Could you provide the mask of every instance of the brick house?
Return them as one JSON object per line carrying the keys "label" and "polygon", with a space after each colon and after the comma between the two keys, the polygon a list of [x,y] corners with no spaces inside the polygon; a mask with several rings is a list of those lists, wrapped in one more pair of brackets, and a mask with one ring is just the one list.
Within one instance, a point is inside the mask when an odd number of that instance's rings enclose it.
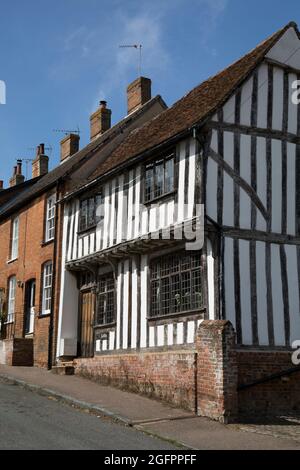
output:
{"label": "brick house", "polygon": [[60,294],[60,266],[62,242],[63,213],[57,203],[63,196],[69,183],[71,174],[73,183],[83,178],[105,160],[112,150],[124,140],[130,131],[141,125],[161,112],[167,107],[159,95],[151,99],[151,81],[147,79],[133,83],[128,89],[128,101],[132,103],[130,113],[118,123],[111,127],[111,113],[105,101],[101,101],[98,109],[90,116],[90,143],[79,151],[79,135],[69,134],[61,142],[61,161],[59,166],[48,173],[49,158],[45,154],[44,144],[38,146],[37,153],[32,165],[32,178],[26,182],[22,172],[22,162],[18,160],[8,189],[3,189],[3,182],[0,188],[0,308],[1,317],[0,363],[16,365],[34,365],[51,368],[55,356],[57,333],[57,319]]}
{"label": "brick house", "polygon": [[[70,186],[61,202],[65,216],[62,243],[61,291],[58,327],[57,356],[59,361],[73,360],[76,373],[162,399],[217,419],[229,420],[239,411],[263,411],[300,409],[299,368],[293,367],[291,357],[294,340],[300,339],[300,318],[299,295],[300,261],[299,106],[292,102],[293,84],[300,74],[300,37],[296,24],[290,23],[231,66],[198,86],[171,107],[129,134],[87,178]],[[186,248],[187,236],[183,229],[186,224],[193,230],[201,218],[196,208],[204,204],[204,242],[201,249],[191,251]]]}

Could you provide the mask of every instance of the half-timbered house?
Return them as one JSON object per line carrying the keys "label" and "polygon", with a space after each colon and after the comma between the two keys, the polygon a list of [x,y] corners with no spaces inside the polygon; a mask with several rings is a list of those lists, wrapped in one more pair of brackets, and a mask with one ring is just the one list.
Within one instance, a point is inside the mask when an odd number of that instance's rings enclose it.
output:
{"label": "half-timbered house", "polygon": [[[79,373],[160,397],[193,409],[209,396],[209,371],[197,357],[198,326],[229,319],[236,332],[235,360],[238,365],[238,388],[253,387],[260,397],[261,406],[267,408],[273,403],[283,406],[281,399],[270,395],[275,389],[280,390],[280,378],[270,385],[270,375],[292,369],[291,352],[294,340],[300,339],[299,275],[300,271],[300,142],[299,138],[300,112],[294,96],[300,74],[300,38],[296,24],[290,23],[234,64],[194,89],[171,107],[129,135],[82,184],[73,188],[64,199],[63,259],[57,357],[62,359],[73,357]],[[204,240],[201,247],[187,249],[184,227],[197,225],[200,206],[204,207]],[[294,375],[285,396],[299,407],[299,399],[290,397],[290,390],[300,389]],[[248,404],[247,390],[238,392],[241,407]],[[264,389],[255,389],[255,381],[263,377],[267,384]],[[206,393],[196,388],[207,373]],[[203,369],[197,384],[195,378],[197,365]],[[219,367],[215,359],[213,374]]]}
{"label": "half-timbered house", "polygon": [[65,136],[61,142],[60,164],[52,170],[48,172],[48,158],[45,154],[45,144],[38,145],[36,155],[32,163],[32,178],[25,181],[25,177],[22,173],[22,161],[18,162],[10,182],[10,188],[3,190],[3,181],[0,185],[0,364],[19,365],[34,365],[51,368],[55,355],[57,334],[58,306],[60,295],[60,267],[63,218],[59,206],[56,211],[56,202],[63,197],[72,174],[72,181],[81,180],[103,162],[114,148],[118,147],[129,133],[165,109],[166,105],[159,95],[151,98],[151,80],[145,79],[141,82],[135,82],[128,87],[129,114],[112,126],[111,121],[111,112],[105,101],[101,101],[98,108],[90,117],[90,141],[84,148],[79,149],[79,135],[72,133]]}

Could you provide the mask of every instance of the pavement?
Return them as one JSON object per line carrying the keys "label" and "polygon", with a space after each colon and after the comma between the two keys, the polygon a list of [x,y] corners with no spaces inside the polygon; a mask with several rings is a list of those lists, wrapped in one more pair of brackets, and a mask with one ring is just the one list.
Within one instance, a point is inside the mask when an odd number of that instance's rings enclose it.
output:
{"label": "pavement", "polygon": [[[47,370],[36,368],[14,367],[0,365],[0,378],[2,383],[19,385],[22,393],[26,394],[32,391],[31,395],[43,395],[65,410],[69,408],[62,404],[72,405],[75,415],[84,415],[73,408],[88,412],[85,416],[90,419],[95,419],[117,425],[126,432],[133,431],[160,439],[164,442],[165,448],[183,448],[205,450],[285,450],[300,450],[300,417],[294,416],[277,417],[270,420],[265,420],[260,417],[255,421],[245,420],[237,424],[227,426],[204,418],[196,417],[193,413],[172,407],[158,401],[110,387],[98,384],[78,376],[63,376],[54,374]],[[0,396],[0,419],[1,417],[1,394]],[[131,447],[136,450],[142,447]]]}

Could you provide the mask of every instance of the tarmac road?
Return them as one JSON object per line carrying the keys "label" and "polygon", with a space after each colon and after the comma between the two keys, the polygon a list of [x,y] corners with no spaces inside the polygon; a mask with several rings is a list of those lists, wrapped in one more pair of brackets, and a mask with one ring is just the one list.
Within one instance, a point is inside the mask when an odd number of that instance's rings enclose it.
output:
{"label": "tarmac road", "polygon": [[38,395],[19,386],[0,381],[0,450],[163,450],[176,449],[176,447],[162,440],[146,435],[140,431],[115,423],[107,419],[79,411],[52,399]]}

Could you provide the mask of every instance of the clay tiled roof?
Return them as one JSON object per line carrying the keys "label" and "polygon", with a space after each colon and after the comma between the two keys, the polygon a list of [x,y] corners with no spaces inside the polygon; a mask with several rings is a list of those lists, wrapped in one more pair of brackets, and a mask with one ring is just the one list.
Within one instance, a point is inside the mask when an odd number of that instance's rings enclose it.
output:
{"label": "clay tiled roof", "polygon": [[106,161],[101,164],[93,174],[89,177],[88,181],[92,181],[104,175],[126,161],[143,154],[143,152],[153,149],[161,144],[191,128],[195,125],[203,122],[215,113],[216,110],[225,103],[235,90],[249,75],[273,46],[290,27],[294,27],[298,33],[297,27],[294,23],[290,23],[263,42],[254,49],[239,60],[227,68],[196,87],[172,106],[144,125],[131,133]]}
{"label": "clay tiled roof", "polygon": [[115,137],[123,133],[127,126],[157,102],[161,103],[164,108],[166,105],[160,96],[157,95],[132,114],[128,115],[99,137],[93,141],[59,165],[47,174],[39,178],[27,181],[21,185],[18,185],[15,189],[11,188],[6,189],[0,192],[0,219],[7,216],[14,211],[19,209],[31,200],[46,191],[55,186],[58,181],[65,178],[87,160],[100,152],[107,142],[111,142]]}

